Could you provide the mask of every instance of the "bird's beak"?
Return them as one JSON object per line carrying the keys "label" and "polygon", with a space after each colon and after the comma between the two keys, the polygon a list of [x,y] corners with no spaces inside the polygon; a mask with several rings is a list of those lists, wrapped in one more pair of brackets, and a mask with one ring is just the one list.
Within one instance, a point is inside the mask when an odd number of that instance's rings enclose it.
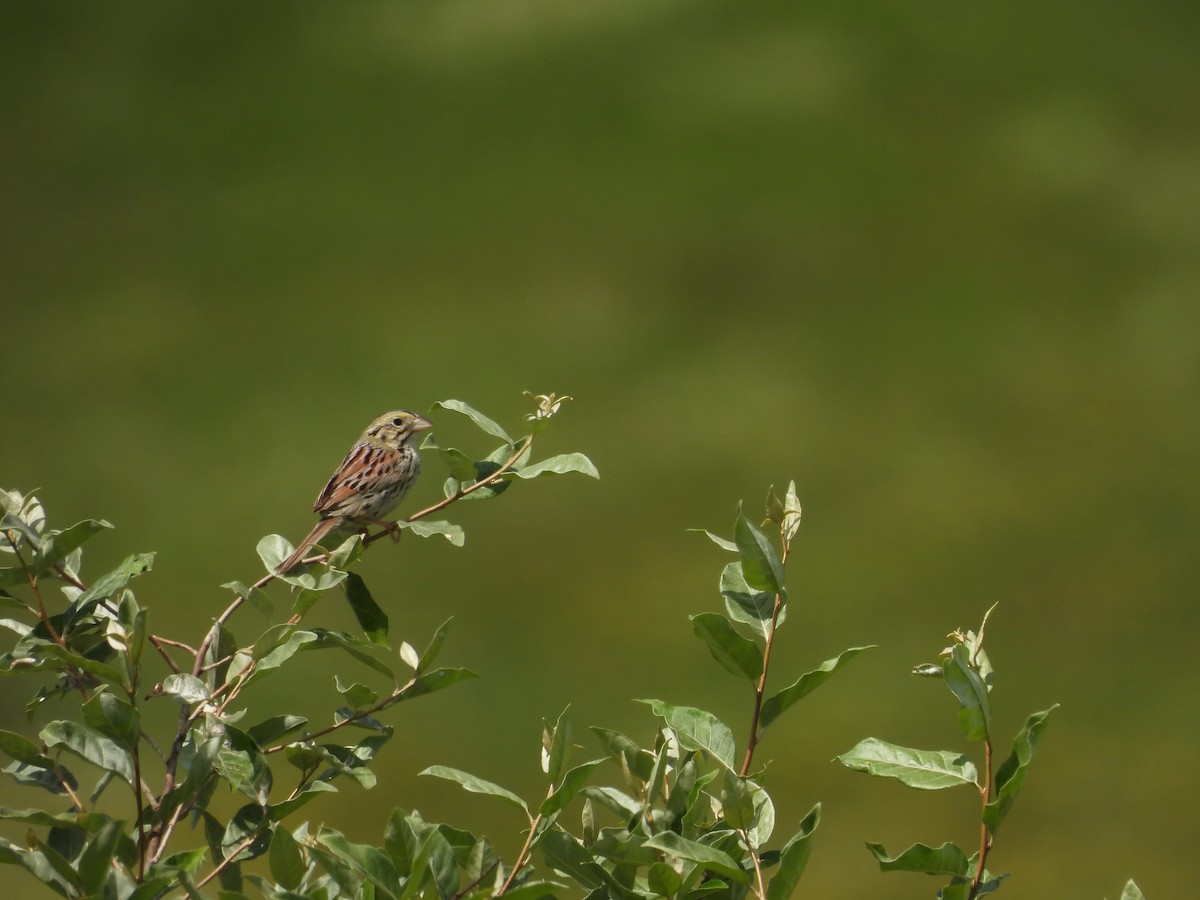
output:
{"label": "bird's beak", "polygon": [[414,414],[409,426],[413,432],[417,432],[429,429],[433,427],[433,423],[419,415]]}

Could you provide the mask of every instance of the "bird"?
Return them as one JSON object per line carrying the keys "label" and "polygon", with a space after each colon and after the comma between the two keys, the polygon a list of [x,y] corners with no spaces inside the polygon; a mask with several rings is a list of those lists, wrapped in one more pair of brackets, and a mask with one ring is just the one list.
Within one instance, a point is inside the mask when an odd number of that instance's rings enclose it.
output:
{"label": "bird", "polygon": [[386,412],[374,419],[357,440],[316,498],[312,509],[320,516],[317,524],[297,546],[293,553],[276,568],[276,574],[285,574],[300,562],[311,549],[331,532],[348,527],[364,528],[370,524],[391,524],[380,521],[398,505],[416,480],[420,469],[420,456],[410,442],[418,433],[432,427],[432,423],[420,415],[404,410]]}

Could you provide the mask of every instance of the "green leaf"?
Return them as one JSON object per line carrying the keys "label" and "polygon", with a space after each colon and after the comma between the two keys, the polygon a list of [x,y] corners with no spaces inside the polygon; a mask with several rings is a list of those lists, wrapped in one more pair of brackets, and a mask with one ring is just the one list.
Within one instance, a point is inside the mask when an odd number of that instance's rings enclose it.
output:
{"label": "green leaf", "polygon": [[[131,688],[127,673],[83,654],[64,649],[56,643],[48,641],[37,644],[37,651],[45,661],[54,660],[69,664],[82,671],[95,676],[102,681],[109,684],[118,684],[127,689]],[[48,664],[38,668],[50,668]]]}
{"label": "green leaf", "polygon": [[713,657],[725,668],[733,674],[743,676],[752,683],[756,683],[763,671],[763,653],[760,646],[738,632],[727,618],[715,613],[703,613],[691,617],[695,634],[705,641]]}
{"label": "green leaf", "polygon": [[671,831],[663,831],[646,840],[643,846],[653,849],[696,863],[705,869],[730,878],[740,883],[748,883],[749,877],[734,858],[727,853],[704,844],[683,837]]}
{"label": "green leaf", "polygon": [[300,885],[306,870],[304,859],[294,838],[287,828],[277,824],[273,831],[268,853],[268,860],[271,873],[276,882],[289,891],[295,891]]}
{"label": "green leaf", "polygon": [[456,782],[467,791],[494,796],[502,799],[516,806],[524,812],[526,816],[532,818],[527,805],[519,796],[500,786],[460,770],[444,766],[437,765],[424,769],[420,774],[441,778]]}
{"label": "green leaf", "polygon": [[895,745],[873,738],[867,738],[837,759],[849,768],[875,776],[895,778],[907,786],[925,790],[935,790],[976,783],[977,771],[973,763],[965,756],[948,751],[925,751]]}
{"label": "green leaf", "polygon": [[766,790],[752,780],[746,779],[753,807],[753,815],[752,820],[746,831],[746,837],[751,847],[758,849],[766,845],[773,833],[776,821],[776,816],[774,804]]}
{"label": "green leaf", "polygon": [[552,785],[557,783],[570,752],[572,732],[569,720],[565,717],[569,707],[563,710],[553,727],[543,720],[543,737],[542,768]]}
{"label": "green leaf", "polygon": [[414,858],[411,875],[400,896],[406,899],[417,896],[418,890],[424,883],[426,870],[433,879],[438,894],[442,897],[453,897],[457,892],[458,881],[456,864],[453,849],[444,836],[435,828],[429,828],[424,832],[422,842]]}
{"label": "green leaf", "polygon": [[959,716],[960,727],[969,741],[980,741],[986,739],[990,729],[990,707],[987,688],[983,680],[971,665],[966,647],[958,643],[944,663],[943,670],[946,683],[959,701],[961,708]]}
{"label": "green leaf", "polygon": [[634,740],[619,732],[592,725],[590,729],[601,742],[611,758],[621,763],[621,767],[643,782],[649,781],[654,764],[654,755],[650,751],[642,749]]}
{"label": "green leaf", "polygon": [[448,619],[438,627],[426,648],[421,654],[415,669],[418,672],[424,672],[436,659],[445,640],[452,619]]}
{"label": "green leaf", "polygon": [[247,729],[247,734],[259,747],[264,747],[281,737],[307,725],[308,719],[304,717],[295,715],[278,715],[264,720],[258,724]]}
{"label": "green leaf", "polygon": [[783,506],[783,515],[781,526],[785,543],[790,545],[794,539],[801,523],[802,511],[796,489],[795,480],[789,482]]}
{"label": "green leaf", "polygon": [[313,781],[306,785],[302,791],[294,797],[290,799],[271,806],[270,813],[272,820],[280,821],[323,793],[337,793],[336,787],[323,781]]}
{"label": "green leaf", "polygon": [[754,821],[755,807],[748,782],[730,769],[724,769],[722,788],[719,798],[722,810],[722,816],[727,826],[740,830],[746,830]]}
{"label": "green leaf", "polygon": [[[226,826],[220,837],[219,847],[221,860],[230,857],[237,861],[252,859],[263,854],[269,849],[270,832],[263,827],[266,821],[265,810],[261,805],[251,802],[239,808]],[[240,879],[240,867],[231,866],[234,870],[227,881],[222,881],[222,885],[228,888],[237,889],[237,883]],[[248,845],[242,847],[246,840],[253,838]]]}
{"label": "green leaf", "polygon": [[782,563],[774,546],[766,536],[743,515],[739,513],[735,525],[735,539],[741,558],[742,569],[747,583],[752,589],[777,594],[783,591],[784,575]]}
{"label": "green leaf", "polygon": [[343,683],[339,675],[335,675],[335,685],[337,690],[351,706],[357,709],[375,703],[378,699],[378,692],[361,683],[356,682],[348,686]]}
{"label": "green leaf", "polygon": [[303,649],[307,650],[320,649],[340,649],[367,666],[395,681],[395,676],[393,670],[374,656],[367,652],[367,648],[374,649],[374,645],[369,644],[348,634],[321,629],[314,629],[312,633],[316,640],[314,644],[305,643]]}
{"label": "green leaf", "polygon": [[1134,880],[1130,879],[1126,884],[1123,890],[1120,900],[1144,900],[1144,894]]}
{"label": "green leaf", "polygon": [[304,647],[317,641],[317,636],[314,632],[296,629],[294,625],[282,623],[266,630],[255,642],[251,649],[251,658],[256,662],[255,673],[261,673],[281,666],[297,652]]}
{"label": "green leaf", "polygon": [[572,836],[561,830],[553,829],[544,833],[539,843],[549,867],[568,874],[583,888],[594,890],[607,887],[611,893],[607,892],[601,896],[629,897],[631,893],[617,882]]}
{"label": "green leaf", "polygon": [[920,843],[914,844],[895,857],[889,857],[884,847],[876,843],[866,843],[868,848],[878,861],[881,871],[906,871],[937,875],[973,877],[974,864],[961,849],[952,843],[946,842],[935,849]]}
{"label": "green leaf", "polygon": [[322,828],[317,839],[334,853],[344,862],[360,873],[376,888],[375,895],[385,897],[396,897],[400,887],[398,875],[389,857],[383,851],[367,845],[348,842],[341,833],[329,828]]}
{"label": "green leaf", "polygon": [[815,670],[805,673],[794,683],[764,701],[760,716],[760,728],[765,729],[784,711],[820,686],[840,668],[865,650],[873,649],[875,645],[849,648],[835,658],[826,660]]}
{"label": "green leaf", "polygon": [[473,671],[463,668],[456,668],[444,667],[424,673],[414,679],[410,685],[400,692],[399,697],[406,700],[444,689],[461,681],[478,677]]}
{"label": "green leaf", "polygon": [[11,731],[0,730],[0,750],[18,761],[40,766],[50,764],[50,760],[43,755],[39,746],[22,735]]}
{"label": "green leaf", "polygon": [[996,793],[985,809],[982,822],[994,833],[1010,810],[1024,781],[1049,716],[1059,705],[1054,703],[1049,709],[1031,714],[1015,739],[1012,752],[997,771],[995,777]]}
{"label": "green leaf", "polygon": [[477,427],[489,434],[505,441],[511,447],[515,442],[500,425],[462,401],[450,399],[433,403],[433,408],[439,407],[465,415],[473,421]]}
{"label": "green leaf", "polygon": [[410,522],[402,521],[398,523],[401,528],[411,531],[415,535],[421,537],[442,536],[453,545],[461,547],[465,542],[465,533],[461,526],[442,520],[428,520],[422,519]]}
{"label": "green leaf", "polygon": [[270,534],[263,537],[256,546],[256,551],[268,572],[275,572],[283,561],[295,550],[294,546],[283,536],[276,534]]}
{"label": "green leaf", "polygon": [[739,552],[736,543],[723,538],[705,529],[694,528],[687,531],[702,533],[708,537],[711,541],[723,549],[732,552]]}
{"label": "green leaf", "polygon": [[683,879],[669,864],[662,862],[657,862],[650,866],[647,875],[647,886],[654,895],[666,898],[673,898],[679,894],[683,886]]}
{"label": "green leaf", "polygon": [[231,592],[236,596],[244,598],[249,601],[254,608],[265,617],[270,618],[273,611],[274,606],[268,594],[260,588],[251,587],[240,581],[234,580],[219,586]]}
{"label": "green leaf", "polygon": [[185,673],[173,673],[165,677],[162,683],[162,693],[177,698],[186,704],[197,703],[207,700],[211,696],[205,683],[195,676]]}
{"label": "green leaf", "polygon": [[474,465],[471,459],[461,451],[453,448],[444,448],[438,447],[438,453],[455,479],[460,482],[467,481],[473,481],[475,477]]}
{"label": "green leaf", "polygon": [[595,466],[587,456],[578,452],[554,456],[515,470],[517,477],[524,479],[531,479],[547,474],[563,474],[577,472],[599,479],[599,473]]}
{"label": "green leaf", "polygon": [[60,532],[52,532],[45,537],[34,570],[38,574],[46,571],[56,565],[87,540],[104,530],[114,528],[109,522],[102,520],[89,520],[81,521]]}
{"label": "green leaf", "polygon": [[544,817],[549,817],[563,809],[567,804],[584,786],[587,778],[593,770],[608,760],[604,758],[587,762],[573,768],[564,775],[561,783],[551,795],[544,800],[539,809],[539,814]]}
{"label": "green leaf", "polygon": [[78,867],[79,877],[85,892],[89,894],[99,893],[113,867],[113,860],[116,855],[118,846],[124,836],[122,824],[109,819],[92,838],[79,858]]}
{"label": "green leaf", "polygon": [[817,803],[801,822],[800,829],[784,846],[780,854],[779,868],[768,883],[766,900],[786,900],[793,892],[805,868],[812,851],[812,837],[820,822],[821,804]]}
{"label": "green leaf", "polygon": [[60,746],[106,771],[113,772],[132,785],[134,780],[134,771],[130,754],[113,740],[91,729],[67,720],[60,720],[49,723],[38,735],[48,747]]}
{"label": "green leaf", "polygon": [[35,836],[31,830],[27,835],[29,850],[22,863],[49,887],[57,888],[52,882],[58,881],[74,890],[66,896],[77,896],[82,888],[80,877],[69,861],[53,848]]}
{"label": "green leaf", "polygon": [[731,729],[709,712],[691,707],[675,706],[656,699],[648,699],[637,701],[650,705],[654,714],[664,719],[675,732],[684,749],[704,751],[727,768],[733,768],[736,749]]}
{"label": "green leaf", "polygon": [[353,533],[329,553],[327,564],[332,569],[346,570],[349,566],[361,558],[363,550],[363,534]]}
{"label": "green leaf", "polygon": [[140,716],[138,711],[127,701],[107,691],[96,692],[83,706],[82,710],[85,724],[102,734],[115,740],[124,748],[132,752],[136,747],[139,741]]}
{"label": "green leaf", "polygon": [[[776,594],[768,591],[753,591],[747,583],[740,562],[731,562],[723,570],[720,581],[720,591],[726,602],[726,609],[733,620],[749,626],[759,635],[766,638],[771,630],[771,622],[774,610]],[[786,617],[786,606],[781,606],[776,624],[782,624]]]}
{"label": "green leaf", "polygon": [[354,573],[348,573],[344,586],[347,599],[360,626],[371,643],[388,647],[388,617],[375,601],[362,578]]}
{"label": "green leaf", "polygon": [[129,581],[151,569],[155,557],[155,553],[142,553],[129,556],[115,569],[97,579],[92,586],[77,598],[74,604],[75,608],[82,608],[94,601],[111,597],[128,585]]}
{"label": "green leaf", "polygon": [[641,813],[643,809],[642,804],[627,794],[613,787],[585,787],[580,793],[590,800],[595,800],[621,818],[627,820]]}

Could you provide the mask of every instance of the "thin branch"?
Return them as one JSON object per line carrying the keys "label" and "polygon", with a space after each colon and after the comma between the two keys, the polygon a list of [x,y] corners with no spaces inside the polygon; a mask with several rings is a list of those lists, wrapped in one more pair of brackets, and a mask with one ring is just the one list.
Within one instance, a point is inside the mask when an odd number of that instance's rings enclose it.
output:
{"label": "thin branch", "polygon": [[[10,532],[6,531],[5,535],[24,574],[37,603],[36,614],[54,643],[67,653],[72,652],[64,639],[54,627],[47,612],[40,589],[37,576],[31,572],[17,543]],[[71,661],[63,660],[67,673],[79,691],[85,702],[90,698],[91,694],[86,685],[86,679]]]}
{"label": "thin branch", "polygon": [[496,868],[499,864],[499,860],[495,858],[480,874],[477,878],[470,882],[453,895],[452,900],[459,900],[485,880]]}
{"label": "thin branch", "polygon": [[[755,750],[760,737],[759,726],[762,705],[765,693],[770,659],[779,616],[783,606],[783,597],[782,592],[775,595],[769,629],[764,642],[763,663],[762,671],[755,687],[755,695],[749,734],[747,740],[746,752],[739,773],[743,778],[749,773],[752,763]],[[781,565],[786,565],[791,545],[785,543],[781,559]]]}
{"label": "thin branch", "polygon": [[[525,842],[520,851],[506,879],[500,889],[493,897],[500,897],[510,889],[518,873],[528,864],[532,843],[543,816],[540,811],[531,821],[529,832]],[[555,785],[551,784],[547,794],[547,798],[553,795]]]}
{"label": "thin branch", "polygon": [[[301,740],[310,741],[324,736],[353,724],[358,721],[379,712],[398,701],[417,681],[418,674],[414,672],[414,676],[402,687],[397,688],[388,696],[372,706],[359,710],[341,720],[321,729],[311,732],[307,732]],[[284,749],[295,741],[289,741],[262,750],[263,754],[271,754]]]}
{"label": "thin branch", "polygon": [[[980,846],[976,870],[969,889],[968,900],[972,900],[976,897],[984,875],[986,860],[992,845],[992,837],[985,821],[980,823]],[[985,737],[984,745],[985,751],[985,769],[983,783],[980,790],[984,814],[990,798],[992,781],[992,744],[990,735]]]}
{"label": "thin branch", "polygon": [[197,889],[203,888],[207,884],[214,878],[218,876],[220,872],[230,864],[235,861],[236,856],[249,847],[259,836],[259,832],[256,830],[248,837],[232,849],[211,872],[195,885]]}
{"label": "thin branch", "polygon": [[763,878],[761,863],[758,852],[751,845],[746,830],[740,827],[737,831],[748,851],[754,868],[758,897],[762,900],[766,898],[765,886]]}

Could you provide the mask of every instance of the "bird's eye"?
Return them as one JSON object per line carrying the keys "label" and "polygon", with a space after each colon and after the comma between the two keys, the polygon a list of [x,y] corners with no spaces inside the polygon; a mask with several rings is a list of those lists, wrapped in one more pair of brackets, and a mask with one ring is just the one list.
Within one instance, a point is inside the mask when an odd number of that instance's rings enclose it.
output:
{"label": "bird's eye", "polygon": [[392,419],[391,424],[396,427],[400,427],[403,425],[403,421],[401,417],[396,417]]}

